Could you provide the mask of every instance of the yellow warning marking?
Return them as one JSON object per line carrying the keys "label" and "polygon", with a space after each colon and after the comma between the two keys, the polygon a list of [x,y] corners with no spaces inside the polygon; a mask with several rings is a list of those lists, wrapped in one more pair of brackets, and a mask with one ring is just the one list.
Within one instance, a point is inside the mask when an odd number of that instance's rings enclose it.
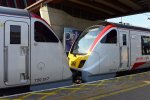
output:
{"label": "yellow warning marking", "polygon": [[141,73],[144,75],[149,75],[150,73],[148,72],[146,73]]}
{"label": "yellow warning marking", "polygon": [[[15,100],[23,100],[21,99],[12,99]],[[10,100],[11,100],[11,99],[10,98]]]}
{"label": "yellow warning marking", "polygon": [[102,86],[106,84],[104,84],[85,84],[85,86]]}
{"label": "yellow warning marking", "polygon": [[57,93],[52,93],[54,92],[50,93],[32,93],[30,94],[37,95],[53,95]]}
{"label": "yellow warning marking", "polygon": [[51,92],[54,93],[58,93],[64,89],[61,88],[59,88],[53,91]]}
{"label": "yellow warning marking", "polygon": [[44,96],[43,96],[39,99],[37,100],[44,100],[49,96],[51,95],[46,95]]}
{"label": "yellow warning marking", "polygon": [[62,88],[62,90],[80,90],[82,88]]}
{"label": "yellow warning marking", "polygon": [[24,99],[29,97],[33,95],[31,94],[32,93],[28,94],[24,96],[23,96],[20,98],[18,99]]}
{"label": "yellow warning marking", "polygon": [[141,73],[141,74],[138,76],[143,77],[148,74]]}
{"label": "yellow warning marking", "polygon": [[122,80],[122,77],[116,77],[116,81],[114,82],[119,82],[121,78]]}
{"label": "yellow warning marking", "polygon": [[104,83],[109,83],[118,82],[118,80],[121,80],[116,78],[115,79],[105,80]]}
{"label": "yellow warning marking", "polygon": [[72,94],[82,89],[85,85],[86,84],[82,85],[81,85],[79,89],[77,90],[72,91],[70,94]]}
{"label": "yellow warning marking", "polygon": [[49,96],[57,94],[58,93],[45,93],[46,95],[41,97],[41,98],[37,100],[45,100],[45,98],[47,98]]}
{"label": "yellow warning marking", "polygon": [[132,80],[133,78],[133,76],[129,76],[129,79]]}
{"label": "yellow warning marking", "polygon": [[95,100],[107,97],[115,95],[126,92],[137,89],[142,87],[149,86],[150,84],[144,84],[134,87],[129,88],[122,90],[110,93],[98,96],[87,99],[88,100]]}
{"label": "yellow warning marking", "polygon": [[144,81],[145,83],[150,84],[150,81]]}
{"label": "yellow warning marking", "polygon": [[98,84],[100,85],[95,86],[98,87],[102,85],[105,85],[106,83],[106,81],[102,81]]}
{"label": "yellow warning marking", "polygon": [[34,92],[30,93],[18,99],[21,100],[27,98],[28,98],[33,95],[55,95],[57,93],[43,93]]}
{"label": "yellow warning marking", "polygon": [[139,76],[139,74],[129,74],[131,75],[123,76],[121,77],[133,77],[133,78],[137,76]]}
{"label": "yellow warning marking", "polygon": [[150,70],[149,72],[138,73],[141,75],[146,75],[150,74]]}

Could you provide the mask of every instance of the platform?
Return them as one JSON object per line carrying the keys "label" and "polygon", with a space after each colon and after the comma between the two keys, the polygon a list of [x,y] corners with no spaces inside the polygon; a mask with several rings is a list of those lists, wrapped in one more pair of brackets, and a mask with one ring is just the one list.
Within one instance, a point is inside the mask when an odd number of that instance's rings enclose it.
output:
{"label": "platform", "polygon": [[67,87],[63,87],[55,89],[42,91],[38,92],[34,92],[18,95],[9,97],[1,98],[0,100],[150,100],[150,71],[148,72],[144,72],[142,73],[125,76],[118,77],[116,78],[99,81],[95,82],[77,85],[75,85]]}

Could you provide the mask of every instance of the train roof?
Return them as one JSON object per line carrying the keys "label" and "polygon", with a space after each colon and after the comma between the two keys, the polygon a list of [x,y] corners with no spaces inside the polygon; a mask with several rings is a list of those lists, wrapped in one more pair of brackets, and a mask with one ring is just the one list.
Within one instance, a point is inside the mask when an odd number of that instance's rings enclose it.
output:
{"label": "train roof", "polygon": [[102,25],[106,26],[111,24],[117,27],[122,28],[131,29],[135,30],[148,31],[150,32],[150,29],[146,28],[140,27],[129,25],[121,24],[108,22],[102,22],[98,25]]}
{"label": "train roof", "polygon": [[26,10],[14,8],[4,7],[0,6],[0,14],[12,15],[26,17],[30,17],[30,15],[28,11]]}

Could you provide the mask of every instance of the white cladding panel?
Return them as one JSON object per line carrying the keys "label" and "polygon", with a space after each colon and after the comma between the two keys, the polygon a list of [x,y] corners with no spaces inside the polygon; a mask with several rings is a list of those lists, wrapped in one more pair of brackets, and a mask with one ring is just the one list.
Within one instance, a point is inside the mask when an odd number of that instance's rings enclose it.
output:
{"label": "white cladding panel", "polygon": [[[11,16],[11,17],[4,16],[0,16],[1,19],[0,26],[1,35],[0,40],[0,45],[1,49],[0,54],[0,64],[1,62],[0,69],[0,87],[4,88],[7,87],[11,87],[15,86],[26,85],[30,83],[30,81],[23,78],[27,77],[25,75],[27,70],[26,70],[25,66],[26,68],[26,54],[22,55],[21,54],[21,47],[28,47],[28,35],[30,31],[29,32],[30,19],[25,17],[15,17]],[[16,25],[20,26],[21,35],[20,45],[10,44],[10,25]],[[30,69],[28,69],[28,75],[30,75]],[[28,58],[28,64],[30,63]],[[21,73],[24,74],[22,77]]]}
{"label": "white cladding panel", "polygon": [[[51,30],[50,28],[45,22],[35,18],[30,19],[25,17],[21,18],[21,17],[8,16],[10,17],[4,16],[0,16],[1,19],[0,24],[0,49],[1,47],[0,54],[0,88],[11,87],[13,87],[25,85],[31,85],[41,83],[51,82],[62,81],[67,79],[71,79],[72,74],[69,68],[67,58],[64,51],[63,47],[60,41],[57,43],[42,43],[38,42],[38,43],[34,41],[34,31],[35,33],[34,26],[34,22],[37,21],[41,22]],[[16,43],[11,43],[10,40],[11,35],[10,34],[10,26],[12,25],[21,26],[21,34],[20,38],[21,38],[20,42]],[[13,34],[17,34],[16,32],[12,32]],[[31,33],[30,35],[30,31],[31,29]],[[13,38],[17,38],[19,37],[15,37]],[[29,22],[31,21],[32,23]]]}
{"label": "white cladding panel", "polygon": [[99,41],[99,47],[96,47],[100,49],[95,49],[100,52],[100,71],[101,75],[103,73],[110,73],[117,72],[120,65],[120,56],[119,43],[118,39],[119,35],[118,30],[117,28],[112,28],[110,29],[106,32],[102,38],[106,36],[108,34],[113,30],[116,30],[117,32],[117,43],[113,44],[105,43],[107,44],[103,43],[100,43]]}
{"label": "white cladding panel", "polygon": [[120,46],[120,64],[119,71],[129,70],[130,69],[129,64],[130,66],[130,58],[129,60],[130,56],[130,40],[129,35],[130,37],[130,31],[127,29],[118,29],[119,35],[118,33],[119,37],[118,39]]}
{"label": "white cladding panel", "polygon": [[117,72],[120,65],[120,56],[119,49],[119,45],[113,44],[101,44],[101,48],[102,48],[104,49],[99,49],[100,53],[100,71],[101,75],[103,73],[108,73]]}
{"label": "white cladding panel", "polygon": [[[16,20],[14,21],[6,21],[5,24],[5,57],[4,55],[5,63],[5,69],[4,67],[5,75],[5,84],[8,85],[12,86],[13,85],[25,84],[28,83],[28,78],[27,80],[29,69],[29,58],[28,47],[29,49],[28,42],[28,37],[29,31],[28,24],[24,22],[17,22]],[[15,28],[16,29],[11,29],[11,27]]]}
{"label": "white cladding panel", "polygon": [[[115,30],[117,31],[117,35],[118,33],[117,28],[112,28],[110,29],[101,37],[96,46],[92,52],[92,55],[90,55],[84,66],[82,70],[86,71],[94,75],[95,74],[99,74],[110,73],[117,72],[120,65],[120,57],[119,42],[112,44],[106,43],[102,43],[100,42],[102,38],[106,36],[111,30]],[[94,62],[95,60],[95,64]]]}
{"label": "white cladding panel", "polygon": [[[100,72],[100,63],[99,59],[100,61],[99,53],[94,51],[93,51],[88,59],[85,63],[84,67],[81,69],[88,72],[88,73],[95,74],[99,74]],[[90,66],[90,67],[89,68],[89,66]]]}
{"label": "white cladding panel", "polygon": [[136,31],[130,31],[131,47],[131,68],[133,66],[136,61],[136,58],[143,56],[141,54],[141,32],[139,31],[140,32]]}
{"label": "white cladding panel", "polygon": [[150,36],[150,32],[144,31],[134,30],[132,30],[130,31],[131,35],[130,33],[131,45],[131,70],[134,65],[139,63],[139,64],[144,62],[148,62],[148,63],[143,65],[140,67],[138,68],[142,68],[149,67],[150,55],[142,55],[142,47],[141,43],[142,45],[142,41],[141,37],[144,36]]}
{"label": "white cladding panel", "polygon": [[[46,82],[51,82],[63,80],[63,75],[64,67],[68,67],[68,65],[62,65],[64,64],[62,59],[65,59],[63,50],[62,45],[60,42],[55,43],[51,42],[36,42],[34,38],[34,22],[37,21],[42,22],[42,21],[32,18],[31,27],[32,25],[31,31],[32,35],[31,33],[31,84],[36,84]],[[68,73],[69,71],[69,75],[67,74],[70,78],[71,74],[69,69],[67,72]],[[44,25],[51,30],[46,24]]]}
{"label": "white cladding panel", "polygon": [[5,87],[4,83],[3,79],[4,81],[4,51],[3,53],[4,49],[4,20],[1,16],[0,19],[1,17],[0,24],[0,49],[1,47],[0,54],[0,88],[3,87]]}

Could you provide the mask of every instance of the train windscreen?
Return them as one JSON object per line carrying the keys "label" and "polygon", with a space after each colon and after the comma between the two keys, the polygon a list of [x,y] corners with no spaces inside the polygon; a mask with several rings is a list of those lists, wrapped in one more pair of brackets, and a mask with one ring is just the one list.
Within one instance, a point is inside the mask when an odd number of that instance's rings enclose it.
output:
{"label": "train windscreen", "polygon": [[95,26],[91,27],[82,32],[81,34],[75,42],[72,48],[71,53],[76,54],[87,54],[90,47],[100,32],[103,30],[104,26]]}

